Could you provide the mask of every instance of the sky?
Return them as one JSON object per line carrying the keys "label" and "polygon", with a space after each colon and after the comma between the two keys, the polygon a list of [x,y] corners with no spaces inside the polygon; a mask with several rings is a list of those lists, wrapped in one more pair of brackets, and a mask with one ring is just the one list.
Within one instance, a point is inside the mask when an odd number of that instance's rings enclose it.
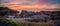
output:
{"label": "sky", "polygon": [[60,0],[0,0],[0,4],[1,2],[0,6],[5,6],[15,10],[43,10],[47,8],[51,9],[52,8],[60,8]]}

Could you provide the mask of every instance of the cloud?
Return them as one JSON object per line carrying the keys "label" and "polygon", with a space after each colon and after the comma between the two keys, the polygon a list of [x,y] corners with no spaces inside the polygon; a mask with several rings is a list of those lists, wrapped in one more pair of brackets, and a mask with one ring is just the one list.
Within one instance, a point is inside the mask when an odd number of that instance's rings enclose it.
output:
{"label": "cloud", "polygon": [[51,4],[60,5],[60,0],[46,0],[46,3]]}
{"label": "cloud", "polygon": [[38,4],[36,3],[41,4],[43,4],[41,3],[46,4],[53,4],[60,5],[60,0],[0,0],[0,2],[12,2],[13,4],[17,3],[16,4],[18,3],[23,4]]}
{"label": "cloud", "polygon": [[[52,7],[52,6],[55,6],[55,7],[60,7],[60,0],[0,0],[0,2],[6,3],[6,4],[3,5],[8,5],[8,4],[22,4],[22,5],[29,5],[30,6],[30,5],[33,5],[34,6],[34,5],[37,5],[40,6],[40,5],[44,5],[44,6],[51,6]],[[7,2],[7,3],[6,3]]]}
{"label": "cloud", "polygon": [[18,4],[16,3],[23,4],[35,4],[39,1],[37,0],[0,0],[0,2],[5,2],[3,3],[8,2],[8,3],[13,2],[10,4]]}

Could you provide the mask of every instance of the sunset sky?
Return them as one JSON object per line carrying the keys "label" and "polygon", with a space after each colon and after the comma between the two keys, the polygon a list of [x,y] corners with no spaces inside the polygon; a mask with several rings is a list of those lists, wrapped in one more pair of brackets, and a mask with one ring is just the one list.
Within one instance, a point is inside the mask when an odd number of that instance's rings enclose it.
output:
{"label": "sunset sky", "polygon": [[38,10],[36,11],[41,10],[49,9],[56,8],[60,8],[60,0],[0,0],[0,6],[3,6],[11,8],[9,9],[20,10],[36,10],[34,11]]}

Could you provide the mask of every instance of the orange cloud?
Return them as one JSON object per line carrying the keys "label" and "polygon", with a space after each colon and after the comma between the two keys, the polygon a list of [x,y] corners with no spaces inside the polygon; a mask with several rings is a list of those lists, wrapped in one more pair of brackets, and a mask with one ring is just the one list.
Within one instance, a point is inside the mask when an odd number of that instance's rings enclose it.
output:
{"label": "orange cloud", "polygon": [[59,7],[52,5],[36,5],[38,4],[34,5],[16,5],[12,4],[14,5],[8,5],[9,8],[16,10],[44,10],[48,8],[49,9],[55,8],[59,8]]}

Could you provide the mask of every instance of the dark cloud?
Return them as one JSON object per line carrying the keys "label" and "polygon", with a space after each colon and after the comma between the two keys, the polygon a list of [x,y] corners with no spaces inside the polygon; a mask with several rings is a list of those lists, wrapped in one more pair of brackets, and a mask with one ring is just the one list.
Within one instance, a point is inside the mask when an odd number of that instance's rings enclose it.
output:
{"label": "dark cloud", "polygon": [[0,4],[2,1],[4,0],[0,0]]}
{"label": "dark cloud", "polygon": [[60,5],[60,0],[46,0],[46,3],[53,4]]}

